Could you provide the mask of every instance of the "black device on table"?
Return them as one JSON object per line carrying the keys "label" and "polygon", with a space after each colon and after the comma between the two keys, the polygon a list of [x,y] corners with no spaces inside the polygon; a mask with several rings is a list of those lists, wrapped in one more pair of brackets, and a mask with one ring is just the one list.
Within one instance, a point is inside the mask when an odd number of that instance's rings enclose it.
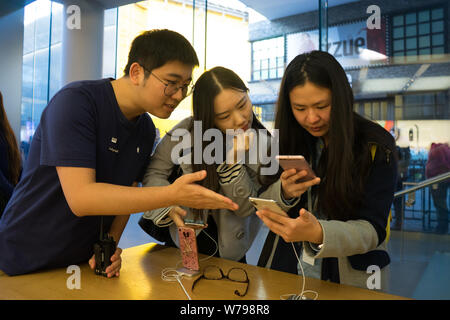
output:
{"label": "black device on table", "polygon": [[103,231],[103,217],[101,217],[100,232],[100,238],[98,242],[94,244],[95,266],[95,274],[100,275],[107,277],[107,273],[105,271],[108,266],[112,263],[111,260],[112,255],[115,253],[116,247],[116,243],[112,236],[107,233]]}

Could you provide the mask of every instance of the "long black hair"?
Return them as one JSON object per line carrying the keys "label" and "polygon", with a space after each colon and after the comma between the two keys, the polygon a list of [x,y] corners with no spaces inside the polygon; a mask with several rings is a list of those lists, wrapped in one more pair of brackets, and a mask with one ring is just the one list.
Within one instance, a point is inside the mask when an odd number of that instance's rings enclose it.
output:
{"label": "long black hair", "polygon": [[6,143],[7,147],[8,170],[8,174],[7,178],[11,184],[15,186],[18,182],[20,177],[21,171],[21,156],[14,132],[11,127],[7,117],[5,109],[3,103],[3,97],[0,91],[0,140],[2,136]]}
{"label": "long black hair", "polygon": [[279,130],[280,154],[287,155],[302,154],[312,165],[317,161],[315,149],[318,138],[314,137],[298,123],[293,114],[289,94],[291,90],[308,82],[320,87],[329,89],[332,93],[330,117],[328,136],[328,146],[324,148],[317,167],[315,169],[321,180],[320,186],[314,188],[319,197],[319,210],[329,218],[345,221],[357,217],[357,213],[364,190],[364,183],[367,177],[371,159],[370,154],[362,128],[370,122],[357,114],[353,111],[354,97],[345,72],[336,59],[330,54],[320,51],[312,51],[312,52],[299,55],[290,62],[285,71],[281,84],[277,106],[275,124],[275,128]]}
{"label": "long black hair", "polygon": [[[238,75],[231,70],[224,67],[219,66],[211,69],[203,73],[196,82],[193,93],[193,121],[201,121],[202,125],[202,133],[211,128],[216,128],[215,123],[214,100],[225,88],[247,93],[249,89]],[[194,155],[195,147],[192,151],[192,165],[193,171],[207,170],[207,177],[200,183],[204,186],[215,191],[219,191],[219,185],[218,176],[216,171],[218,164],[205,164],[201,156],[202,163],[200,164],[194,162],[195,153]],[[253,113],[252,129],[266,129],[258,120]],[[202,141],[202,146],[201,150],[202,154],[204,149],[210,142],[206,141]],[[225,145],[225,139],[223,141]],[[193,122],[191,128],[193,127]]]}

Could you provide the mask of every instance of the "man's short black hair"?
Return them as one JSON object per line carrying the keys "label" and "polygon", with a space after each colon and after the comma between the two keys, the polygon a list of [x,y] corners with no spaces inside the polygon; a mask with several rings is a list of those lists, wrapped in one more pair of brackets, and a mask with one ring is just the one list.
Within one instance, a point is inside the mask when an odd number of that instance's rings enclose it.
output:
{"label": "man's short black hair", "polygon": [[128,57],[128,61],[124,70],[125,76],[129,75],[130,66],[135,62],[136,62],[143,66],[148,71],[158,68],[171,61],[178,61],[193,67],[199,65],[198,57],[194,49],[190,43],[185,37],[178,33],[167,29],[155,29],[153,30],[145,31],[133,40]]}

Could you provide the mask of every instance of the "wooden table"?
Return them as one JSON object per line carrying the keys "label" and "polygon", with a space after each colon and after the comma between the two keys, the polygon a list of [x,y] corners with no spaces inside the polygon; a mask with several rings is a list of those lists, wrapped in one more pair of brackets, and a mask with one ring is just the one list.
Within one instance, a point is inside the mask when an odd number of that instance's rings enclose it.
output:
{"label": "wooden table", "polygon": [[[182,258],[178,249],[166,247],[152,243],[124,249],[122,256],[122,266],[119,278],[107,278],[96,275],[89,267],[87,263],[80,266],[80,289],[68,289],[67,283],[69,278],[74,275],[63,268],[43,271],[25,275],[10,277],[0,271],[0,299],[85,300],[187,300],[187,297],[178,282],[166,282],[161,279],[161,273],[164,268],[175,267]],[[246,285],[225,280],[208,280],[202,279],[196,286],[194,292],[190,291],[192,284],[197,275],[191,278],[185,277],[181,280],[192,300],[280,300],[281,295],[300,292],[302,287],[302,276],[272,270],[218,258],[212,258],[200,262],[201,268],[211,264],[219,266],[226,272],[233,267],[241,267],[247,271],[250,281],[248,292],[242,299],[234,294],[235,289],[244,290]],[[370,290],[332,283],[306,277],[306,290],[317,291],[319,300],[354,300],[365,299],[376,300],[407,299],[401,297]],[[207,256],[200,255],[201,260]]]}

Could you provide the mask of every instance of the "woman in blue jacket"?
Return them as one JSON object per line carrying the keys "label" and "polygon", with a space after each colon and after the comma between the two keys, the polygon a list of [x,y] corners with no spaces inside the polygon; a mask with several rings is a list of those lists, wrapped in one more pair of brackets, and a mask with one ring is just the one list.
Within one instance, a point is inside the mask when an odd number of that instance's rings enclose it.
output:
{"label": "woman in blue jacket", "polygon": [[289,211],[289,219],[265,210],[256,213],[271,230],[268,236],[260,258],[259,265],[297,274],[298,261],[290,242],[296,247],[307,276],[366,288],[373,270],[380,270],[381,282],[375,286],[386,291],[388,280],[388,265],[390,261],[386,248],[389,227],[388,218],[394,194],[396,178],[395,142],[389,132],[377,124],[362,117],[353,111],[353,94],[344,70],[332,55],[325,52],[314,51],[298,56],[289,64],[282,79],[274,127],[279,130],[280,144],[280,155],[302,155],[309,161],[321,183],[308,190],[302,182],[285,195],[286,200],[301,197],[298,205]]}

